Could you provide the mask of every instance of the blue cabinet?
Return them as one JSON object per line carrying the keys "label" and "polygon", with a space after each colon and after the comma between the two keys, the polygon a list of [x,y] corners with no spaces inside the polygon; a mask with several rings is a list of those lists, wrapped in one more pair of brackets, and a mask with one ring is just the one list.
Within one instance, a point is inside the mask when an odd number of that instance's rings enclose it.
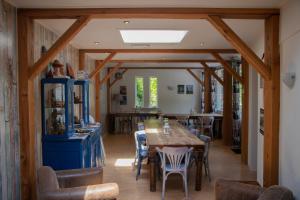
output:
{"label": "blue cabinet", "polygon": [[[102,162],[102,154],[101,137],[102,129],[101,125],[89,125],[88,123],[89,109],[88,88],[89,81],[75,81],[71,79],[63,78],[53,78],[49,79],[42,79],[42,131],[43,165],[50,166],[56,170],[71,169],[95,167],[100,166]],[[79,110],[81,114],[80,118],[84,120],[87,125],[84,129],[74,125],[74,101],[80,104],[78,111]],[[74,97],[78,91],[80,92],[79,96],[80,97],[74,100]],[[74,90],[74,84],[80,86],[79,90]]]}
{"label": "blue cabinet", "polygon": [[75,116],[80,120],[82,118],[85,124],[89,124],[89,80],[76,80],[74,83],[74,105],[76,109],[74,110],[78,111],[75,113]]}

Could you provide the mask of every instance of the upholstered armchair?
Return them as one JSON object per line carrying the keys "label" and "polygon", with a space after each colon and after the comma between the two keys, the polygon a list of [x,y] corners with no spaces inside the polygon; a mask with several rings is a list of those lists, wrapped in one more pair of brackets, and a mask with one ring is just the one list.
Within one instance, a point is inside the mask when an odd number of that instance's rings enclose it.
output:
{"label": "upholstered armchair", "polygon": [[215,199],[218,200],[294,200],[294,198],[292,192],[286,188],[279,186],[273,186],[265,189],[261,187],[253,182],[245,181],[235,181],[223,180],[219,180],[216,182],[215,191]]}
{"label": "upholstered armchair", "polygon": [[54,171],[51,167],[44,166],[38,169],[38,183],[39,199],[42,200],[105,200],[109,200],[116,199],[119,193],[119,189],[117,183],[102,183],[103,175],[103,168],[80,169],[70,170]]}

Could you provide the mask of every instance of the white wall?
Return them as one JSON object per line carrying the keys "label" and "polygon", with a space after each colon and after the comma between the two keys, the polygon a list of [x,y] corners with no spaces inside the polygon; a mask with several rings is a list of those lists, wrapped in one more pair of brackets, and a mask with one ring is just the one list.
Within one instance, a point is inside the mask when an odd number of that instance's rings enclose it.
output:
{"label": "white wall", "polygon": [[[279,139],[280,143],[279,156],[279,180],[280,184],[292,189],[297,199],[300,199],[300,159],[299,155],[300,147],[299,149],[300,136],[299,132],[300,128],[299,118],[300,108],[299,104],[300,100],[300,81],[296,80],[294,88],[290,89],[281,82],[280,115],[280,135]],[[300,75],[300,0],[289,0],[281,9],[281,26],[280,30],[281,60],[281,74],[288,72],[296,72],[297,80]]]}
{"label": "white wall", "polygon": [[[299,80],[296,80],[295,85],[292,89],[290,89],[284,85],[282,81],[280,81],[281,92],[280,97],[280,124],[279,147],[279,184],[287,187],[292,190],[297,200],[300,199],[300,165],[299,148],[300,136],[299,132],[300,128],[299,118],[300,108],[299,104],[300,100],[300,84]],[[297,79],[300,75],[300,22],[299,24],[300,16],[300,0],[287,0],[281,9],[280,24],[280,41],[281,63],[281,75],[287,72],[295,72]],[[263,179],[263,136],[258,133],[257,156],[257,179],[262,185]],[[259,108],[263,106],[263,90],[259,88],[259,82],[258,85],[258,103],[257,116],[259,116]],[[264,41],[258,41],[254,46],[255,51],[259,56],[263,52],[264,46]]]}
{"label": "white wall", "polygon": [[[149,106],[148,105],[149,92],[149,77],[152,76],[158,77],[158,101],[159,107],[163,113],[190,113],[190,109],[194,109],[199,112],[200,100],[200,89],[199,85],[193,77],[185,70],[160,70],[142,69],[144,70],[136,69],[134,70],[130,69],[124,74],[123,78],[119,81],[113,86],[111,94],[119,94],[119,86],[127,86],[127,97],[128,105],[124,106],[116,105],[116,103],[112,103],[112,112],[122,111],[120,112],[128,111],[132,111],[135,105],[135,96],[134,98],[135,90],[135,77],[140,76],[144,77],[144,89],[145,107]],[[177,84],[190,85],[194,85],[194,95],[181,94],[177,94]],[[173,86],[173,91],[168,90],[167,86]],[[194,72],[200,75],[199,71]]]}

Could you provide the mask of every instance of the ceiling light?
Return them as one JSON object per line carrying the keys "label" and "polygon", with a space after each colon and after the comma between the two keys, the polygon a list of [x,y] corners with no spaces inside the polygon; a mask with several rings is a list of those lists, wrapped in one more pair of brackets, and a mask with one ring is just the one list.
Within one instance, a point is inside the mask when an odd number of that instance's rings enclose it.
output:
{"label": "ceiling light", "polygon": [[100,42],[94,42],[95,45],[100,45]]}
{"label": "ceiling light", "polygon": [[123,21],[124,24],[129,24],[131,22],[129,21]]}
{"label": "ceiling light", "polygon": [[124,43],[180,43],[188,32],[187,30],[120,30],[120,33],[122,37]]}

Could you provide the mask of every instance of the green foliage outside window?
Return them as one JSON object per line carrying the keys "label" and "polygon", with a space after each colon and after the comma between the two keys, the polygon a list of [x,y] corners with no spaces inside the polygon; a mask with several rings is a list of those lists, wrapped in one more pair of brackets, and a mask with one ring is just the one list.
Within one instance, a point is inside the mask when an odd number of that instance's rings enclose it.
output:
{"label": "green foliage outside window", "polygon": [[143,107],[144,105],[144,93],[143,78],[141,77],[136,77],[135,80],[136,95],[135,96],[135,106],[138,107]]}
{"label": "green foliage outside window", "polygon": [[149,106],[152,107],[158,107],[158,81],[157,77],[150,77],[149,80],[149,87],[150,93]]}

